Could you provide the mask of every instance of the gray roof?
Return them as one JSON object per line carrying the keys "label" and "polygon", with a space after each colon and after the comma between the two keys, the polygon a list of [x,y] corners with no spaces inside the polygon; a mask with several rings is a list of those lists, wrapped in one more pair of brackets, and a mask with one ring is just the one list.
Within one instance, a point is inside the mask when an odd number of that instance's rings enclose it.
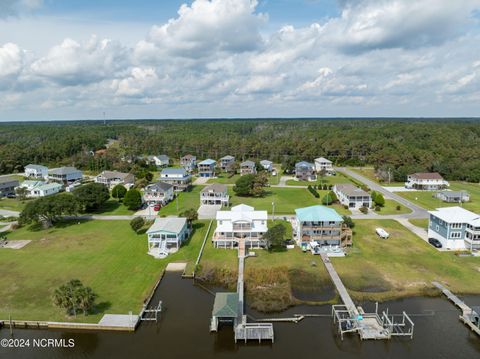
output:
{"label": "gray roof", "polygon": [[227,192],[227,186],[224,184],[215,183],[205,187],[200,191],[203,192],[211,192],[222,193]]}
{"label": "gray roof", "polygon": [[181,158],[182,159],[191,160],[196,159],[196,156],[189,154],[186,155]]}
{"label": "gray roof", "polygon": [[183,176],[187,175],[187,170],[186,172],[185,168],[166,168],[161,171],[162,176],[163,175],[165,174],[168,175],[183,175]]}
{"label": "gray roof", "polygon": [[103,171],[100,175],[108,179],[112,179],[117,178],[124,179],[130,176],[134,177],[133,176],[133,175],[129,173],[125,173],[116,171]]}
{"label": "gray roof", "polygon": [[227,155],[223,157],[219,160],[234,160],[235,158],[236,157],[229,155]]}
{"label": "gray roof", "polygon": [[0,176],[0,183],[18,182],[17,183],[19,182],[16,178],[9,175],[4,175],[6,176]]}
{"label": "gray roof", "polygon": [[239,302],[239,298],[238,293],[230,293],[220,292],[215,294],[214,308],[213,306],[212,315],[216,317],[231,318],[235,318],[238,316]]}
{"label": "gray roof", "polygon": [[338,192],[340,192],[346,195],[347,196],[370,196],[370,194],[360,188],[357,187],[351,184],[337,184],[335,186]]}
{"label": "gray roof", "polygon": [[446,197],[458,197],[467,196],[470,194],[466,191],[441,191],[437,193],[444,195]]}
{"label": "gray roof", "polygon": [[28,164],[30,165],[25,166],[25,169],[30,168],[28,169],[43,170],[47,170],[49,169],[45,166],[33,164]]}
{"label": "gray roof", "polygon": [[169,161],[169,156],[165,155],[160,155],[156,156],[160,161]]}
{"label": "gray roof", "polygon": [[268,166],[273,164],[273,162],[268,160],[262,160],[261,159],[260,164],[264,166]]}
{"label": "gray roof", "polygon": [[241,165],[243,167],[247,167],[245,166],[251,167],[255,167],[255,163],[253,161],[249,160],[242,162]]}
{"label": "gray roof", "polygon": [[161,231],[164,231],[179,234],[183,228],[186,224],[186,218],[180,217],[167,217],[165,218],[156,218],[154,224],[148,229],[147,233],[153,233]]}
{"label": "gray roof", "polygon": [[145,191],[154,190],[162,191],[166,191],[174,187],[170,184],[169,183],[163,182],[160,181],[149,185],[145,187]]}
{"label": "gray roof", "polygon": [[50,174],[63,175],[80,172],[79,170],[74,167],[62,167],[58,168],[51,169],[47,172]]}
{"label": "gray roof", "polygon": [[323,157],[318,157],[320,158],[316,158],[315,161],[325,163],[331,163],[333,162]]}
{"label": "gray roof", "polygon": [[299,161],[301,162],[297,162],[295,165],[296,169],[298,167],[305,167],[314,168],[314,164],[313,164],[309,162],[303,161]]}

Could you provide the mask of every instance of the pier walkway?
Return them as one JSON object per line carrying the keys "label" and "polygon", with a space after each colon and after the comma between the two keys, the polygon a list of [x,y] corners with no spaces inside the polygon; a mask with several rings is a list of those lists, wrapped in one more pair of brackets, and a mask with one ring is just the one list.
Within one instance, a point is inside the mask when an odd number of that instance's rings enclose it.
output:
{"label": "pier walkway", "polygon": [[[437,288],[442,291],[442,292],[453,304],[461,309],[462,313],[459,318],[462,322],[466,325],[474,332],[478,335],[480,335],[480,324],[475,324],[474,322],[475,318],[475,314],[479,317],[480,313],[476,313],[466,304],[459,298],[448,289],[441,284],[435,281],[431,283]],[[478,318],[476,322],[478,323]]]}

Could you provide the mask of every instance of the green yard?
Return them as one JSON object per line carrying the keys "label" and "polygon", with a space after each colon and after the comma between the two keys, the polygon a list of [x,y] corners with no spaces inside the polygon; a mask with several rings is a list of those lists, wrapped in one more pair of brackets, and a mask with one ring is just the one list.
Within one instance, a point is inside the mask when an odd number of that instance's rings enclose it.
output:
{"label": "green yard", "polygon": [[426,229],[428,228],[429,220],[427,219],[409,219],[409,222],[418,227]]}
{"label": "green yard", "polygon": [[383,186],[404,186],[404,182],[389,182],[391,183],[385,182],[380,182],[375,173],[375,171],[373,167],[351,167],[349,169],[373,181],[382,185]]}
{"label": "green yard", "polygon": [[303,186],[325,184],[329,185],[333,185],[343,183],[353,183],[349,178],[340,173],[338,173],[334,176],[325,176],[321,179],[318,175],[317,177],[317,181],[309,182],[311,181],[298,181],[293,179],[287,180],[286,184],[290,186]]}
{"label": "green yard", "polygon": [[[233,189],[229,189],[232,205],[235,205],[243,203],[252,206],[258,210],[267,210],[270,214],[272,211],[272,202],[275,202],[275,214],[295,214],[295,209],[305,207],[322,204],[321,200],[329,191],[318,191],[320,195],[320,198],[316,198],[305,188],[289,188],[271,187],[266,189],[267,193],[264,197],[259,198],[247,197],[239,197],[234,194]],[[336,204],[332,206],[340,214],[350,214],[351,212],[345,209],[340,205]]]}
{"label": "green yard", "polygon": [[[388,199],[385,200],[385,204],[383,207],[382,206],[380,211],[375,211],[376,214],[383,215],[402,214],[409,213],[412,211],[411,210],[405,206],[400,204],[394,200]],[[397,210],[397,206],[400,206],[400,210]]]}
{"label": "green yard", "polygon": [[191,208],[198,209],[200,205],[200,192],[204,186],[196,185],[192,186],[190,191],[182,192],[178,193],[178,212],[177,209],[177,199],[175,199],[168,204],[159,211],[159,215],[162,216],[177,215]]}
{"label": "green yard", "polygon": [[97,211],[92,214],[107,215],[131,215],[135,213],[135,211],[130,210],[120,202],[114,199],[110,199]]}
{"label": "green yard", "polygon": [[130,311],[137,313],[168,262],[177,261],[191,261],[196,258],[207,227],[208,222],[197,222],[193,238],[178,252],[163,260],[157,260],[147,254],[147,242],[146,235],[137,235],[131,230],[128,221],[87,221],[79,224],[75,221],[47,230],[32,231],[25,227],[7,235],[9,240],[28,239],[33,241],[21,250],[0,249],[0,256],[0,319],[7,319],[11,313],[13,319],[24,320],[45,320],[62,321],[75,319],[66,317],[64,311],[56,308],[52,303],[51,297],[55,288],[71,279],[79,279],[86,285],[90,286],[98,295],[96,313],[85,317],[80,314],[75,320],[85,322],[96,322],[106,313],[126,314]]}
{"label": "green yard", "polygon": [[[412,191],[410,192],[398,192],[399,195],[424,208],[430,210],[441,207],[456,206],[460,205],[457,203],[446,203],[432,196],[436,193],[433,191]],[[480,185],[478,184],[461,182],[451,182],[450,190],[457,191],[464,190],[469,192],[471,198],[470,202],[464,203],[461,206],[476,213],[480,213]]]}
{"label": "green yard", "polygon": [[0,200],[0,209],[8,210],[13,211],[18,211],[18,212],[22,211],[26,204],[29,200],[21,201],[17,199],[3,198],[1,199]]}

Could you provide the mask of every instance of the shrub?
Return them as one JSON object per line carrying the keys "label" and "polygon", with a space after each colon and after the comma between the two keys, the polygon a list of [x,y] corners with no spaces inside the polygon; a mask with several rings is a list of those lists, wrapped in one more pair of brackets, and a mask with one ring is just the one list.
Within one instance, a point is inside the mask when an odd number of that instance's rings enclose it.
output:
{"label": "shrub", "polygon": [[385,200],[382,194],[380,193],[376,193],[375,200],[376,201],[374,201],[377,206],[382,207],[385,205]]}
{"label": "shrub", "polygon": [[396,208],[397,211],[400,211],[402,207],[399,205],[397,205]]}
{"label": "shrub", "polygon": [[343,215],[343,219],[344,223],[348,228],[353,229],[355,227],[355,223],[353,221],[351,217],[345,215],[344,217]]}
{"label": "shrub", "polygon": [[375,206],[375,211],[377,212],[381,211],[381,207],[378,205]]}
{"label": "shrub", "polygon": [[320,195],[310,184],[308,187],[309,192],[316,198],[319,198],[320,196]]}
{"label": "shrub", "polygon": [[337,198],[334,192],[332,191],[331,191],[325,195],[322,200],[322,204],[327,205],[331,205],[331,204],[336,202],[337,200]]}
{"label": "shrub", "polygon": [[138,232],[145,224],[145,220],[142,218],[144,217],[135,217],[130,221],[130,225],[133,231]]}
{"label": "shrub", "polygon": [[366,214],[368,213],[368,208],[364,206],[359,209],[361,213]]}

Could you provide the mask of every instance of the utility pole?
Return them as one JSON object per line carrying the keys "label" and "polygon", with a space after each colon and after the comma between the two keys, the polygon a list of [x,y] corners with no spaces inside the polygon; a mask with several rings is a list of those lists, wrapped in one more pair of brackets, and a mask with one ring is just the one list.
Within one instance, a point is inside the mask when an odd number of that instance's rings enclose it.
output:
{"label": "utility pole", "polygon": [[272,201],[272,221],[276,220],[275,219],[275,202]]}
{"label": "utility pole", "polygon": [[176,194],[176,211],[178,215],[179,208],[178,195],[179,194]]}

